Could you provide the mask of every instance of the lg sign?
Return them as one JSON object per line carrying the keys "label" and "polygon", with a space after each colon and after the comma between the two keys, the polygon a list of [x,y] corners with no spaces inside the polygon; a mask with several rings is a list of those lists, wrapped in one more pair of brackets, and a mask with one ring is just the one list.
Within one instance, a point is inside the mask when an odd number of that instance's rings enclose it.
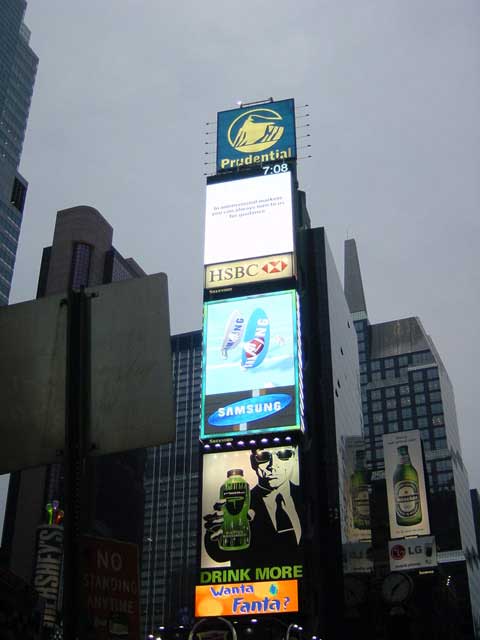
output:
{"label": "lg sign", "polygon": [[222,286],[228,286],[291,277],[293,276],[292,262],[292,258],[291,254],[282,254],[259,259],[247,260],[210,265],[205,268],[205,289]]}

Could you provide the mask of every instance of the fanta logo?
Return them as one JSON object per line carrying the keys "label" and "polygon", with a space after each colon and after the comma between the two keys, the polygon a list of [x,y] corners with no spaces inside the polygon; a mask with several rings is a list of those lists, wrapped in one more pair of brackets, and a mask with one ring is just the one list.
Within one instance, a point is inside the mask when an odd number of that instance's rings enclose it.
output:
{"label": "fanta logo", "polygon": [[280,140],[284,132],[284,126],[281,125],[282,117],[279,113],[271,109],[265,108],[256,108],[242,113],[234,119],[229,128],[227,135],[229,144],[236,150],[243,153],[251,153],[265,150],[271,147]]}
{"label": "fanta logo", "polygon": [[282,410],[290,404],[292,400],[291,396],[287,394],[270,394],[268,395],[250,398],[245,399],[220,408],[208,418],[208,423],[213,426],[221,427],[256,421],[270,416]]}

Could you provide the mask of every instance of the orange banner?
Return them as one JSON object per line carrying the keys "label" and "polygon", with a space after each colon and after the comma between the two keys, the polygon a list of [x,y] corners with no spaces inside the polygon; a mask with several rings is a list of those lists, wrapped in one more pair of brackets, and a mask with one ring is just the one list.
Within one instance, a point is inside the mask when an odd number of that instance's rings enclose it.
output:
{"label": "orange banner", "polygon": [[195,617],[221,616],[234,616],[239,615],[298,612],[298,580],[281,580],[279,581],[257,582],[249,582],[230,584],[221,584],[196,586],[195,605]]}

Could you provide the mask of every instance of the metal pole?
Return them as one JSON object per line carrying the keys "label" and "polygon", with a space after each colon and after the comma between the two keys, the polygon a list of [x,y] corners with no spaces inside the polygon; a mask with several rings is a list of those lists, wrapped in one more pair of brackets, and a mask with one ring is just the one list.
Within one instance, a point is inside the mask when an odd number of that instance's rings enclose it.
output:
{"label": "metal pole", "polygon": [[89,397],[88,389],[89,375],[89,316],[88,299],[83,289],[79,291],[69,290],[68,296],[66,387],[66,414],[64,468],[65,498],[64,541],[63,640],[74,640],[78,639],[80,565],[79,540],[82,528],[82,480],[84,473],[84,467],[87,437]]}

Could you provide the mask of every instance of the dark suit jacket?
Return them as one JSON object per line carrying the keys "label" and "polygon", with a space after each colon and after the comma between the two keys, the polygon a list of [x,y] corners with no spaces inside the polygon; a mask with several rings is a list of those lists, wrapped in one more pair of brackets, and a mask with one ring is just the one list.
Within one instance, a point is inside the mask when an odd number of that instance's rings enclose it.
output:
{"label": "dark suit jacket", "polygon": [[[255,517],[250,523],[251,540],[249,549],[237,551],[226,551],[219,549],[217,541],[211,542],[207,533],[204,540],[206,551],[211,558],[218,562],[224,562],[230,560],[232,567],[269,566],[301,563],[301,555],[300,546],[297,542],[294,532],[278,534],[276,530],[263,499],[264,491],[257,485],[251,490],[250,507],[255,513]],[[290,483],[290,492],[301,523],[302,519],[300,491],[299,487]]]}

